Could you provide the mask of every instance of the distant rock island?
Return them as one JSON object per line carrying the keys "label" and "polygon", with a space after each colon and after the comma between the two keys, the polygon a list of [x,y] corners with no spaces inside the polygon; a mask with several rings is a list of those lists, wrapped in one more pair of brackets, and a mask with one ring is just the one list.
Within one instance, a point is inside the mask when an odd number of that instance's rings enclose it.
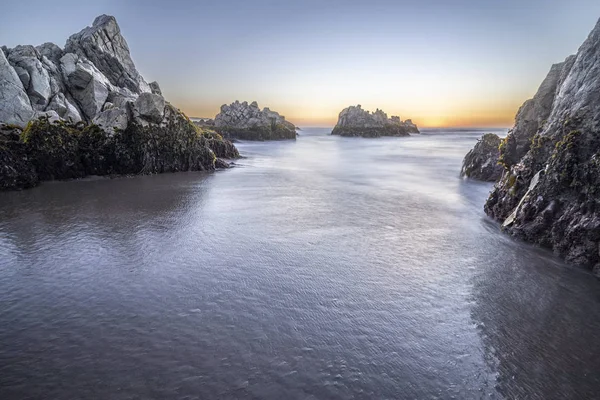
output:
{"label": "distant rock island", "polygon": [[485,205],[485,212],[502,223],[503,229],[514,236],[550,248],[569,262],[593,268],[596,274],[600,274],[600,69],[600,20],[576,55],[568,57],[564,62],[553,66],[534,97],[523,104],[516,117],[515,126],[501,143],[499,159],[505,170],[502,177],[496,184]]}
{"label": "distant rock island", "polygon": [[502,176],[503,168],[499,163],[499,157],[500,153],[499,148],[502,139],[497,135],[492,133],[488,133],[483,135],[473,149],[464,158],[460,176],[482,181],[495,182]]}
{"label": "distant rock island", "polygon": [[80,178],[89,175],[156,173],[195,170],[211,170],[228,164],[216,158],[234,158],[240,156],[235,146],[214,131],[198,129],[184,114],[165,100],[157,82],[147,83],[137,70],[131,58],[128,46],[114,17],[103,15],[96,18],[91,26],[69,37],[63,50],[50,42],[36,47],[28,45],[9,49],[3,46],[0,52],[0,164],[0,190],[19,189],[35,186],[41,180]]}
{"label": "distant rock island", "polygon": [[277,112],[273,111],[265,107],[262,111],[255,100],[253,103],[235,101],[233,104],[221,106],[220,113],[215,116],[214,123],[215,130],[221,134],[226,138],[248,140],[273,140],[296,139],[296,127]]}
{"label": "distant rock island", "polygon": [[390,119],[385,112],[378,109],[373,113],[362,109],[360,105],[348,107],[341,111],[339,115],[338,121],[331,134],[335,135],[355,137],[367,137],[372,138],[384,136],[410,136],[411,133],[420,133],[417,127],[410,119],[403,122],[398,116],[392,116]]}

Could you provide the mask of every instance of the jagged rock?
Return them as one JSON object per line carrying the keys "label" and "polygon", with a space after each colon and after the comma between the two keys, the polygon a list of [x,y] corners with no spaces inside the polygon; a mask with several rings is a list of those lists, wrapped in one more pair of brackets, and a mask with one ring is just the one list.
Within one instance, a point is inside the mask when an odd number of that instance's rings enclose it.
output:
{"label": "jagged rock", "polygon": [[499,157],[499,148],[501,141],[498,135],[488,133],[483,135],[471,151],[464,158],[460,176],[483,181],[496,182],[501,176],[504,168],[498,163]]}
{"label": "jagged rock", "polygon": [[509,133],[504,143],[503,148],[502,161],[508,168],[515,164],[529,151],[532,138],[539,130],[543,128],[550,114],[559,83],[564,80],[563,71],[568,71],[574,61],[574,57],[569,57],[565,62],[556,64],[552,66],[547,76],[542,83],[534,97],[523,104],[517,114],[514,127]]}
{"label": "jagged rock", "polygon": [[215,123],[214,119],[208,118],[193,118],[192,121],[195,125],[201,128],[209,128],[214,129],[215,125]]}
{"label": "jagged rock", "polygon": [[129,111],[127,107],[122,108],[114,107],[105,108],[105,110],[100,113],[93,119],[93,123],[99,126],[106,131],[110,133],[119,130],[125,130],[129,124],[130,120]]}
{"label": "jagged rock", "polygon": [[81,121],[82,119],[78,109],[74,104],[73,100],[66,97],[64,93],[60,92],[53,97],[48,106],[46,110],[55,110],[62,119],[69,120],[76,123]]}
{"label": "jagged rock", "polygon": [[147,120],[152,122],[159,123],[163,119],[164,113],[165,103],[164,98],[160,95],[155,94],[151,93],[141,93],[135,103],[136,109],[139,113],[141,117]]}
{"label": "jagged rock", "polygon": [[217,131],[227,138],[231,138],[249,140],[269,140],[292,139],[296,139],[296,133],[295,126],[286,120],[284,116],[267,108],[261,110],[255,101],[249,104],[245,101],[241,103],[238,100],[230,105],[223,105],[219,114],[215,117],[214,124]]}
{"label": "jagged rock", "polygon": [[60,47],[53,43],[48,42],[43,44],[36,47],[36,50],[43,56],[44,56],[56,65],[59,65],[60,59],[64,54],[63,50]]}
{"label": "jagged rock", "polygon": [[71,36],[65,46],[65,52],[73,53],[86,58],[102,72],[113,85],[129,89],[134,93],[152,92],[150,87],[137,70],[131,58],[129,48],[114,17],[105,15],[101,15],[95,19],[91,27],[87,27],[80,32]]}
{"label": "jagged rock", "polygon": [[[17,125],[5,136],[0,135],[0,190],[31,187],[41,180],[77,178],[92,174],[98,175],[152,173],[197,170],[211,170],[224,164],[216,161],[216,157],[235,158],[240,156],[234,145],[215,132],[201,130],[181,112],[164,100],[156,81],[150,86],[138,73],[130,57],[128,48],[113,17],[101,16],[89,27],[68,39],[65,51],[50,42],[39,46],[18,46],[13,49],[2,47],[0,54],[0,122]],[[20,135],[14,133],[17,127],[25,128]]]}
{"label": "jagged rock", "polygon": [[45,109],[49,102],[52,94],[48,70],[42,65],[41,56],[39,52],[32,46],[29,45],[25,46],[18,46],[12,49],[9,54],[8,61],[15,69],[29,97],[32,106],[37,110],[41,111]]}
{"label": "jagged rock", "polygon": [[399,117],[395,116],[388,118],[387,114],[381,110],[377,109],[374,113],[364,110],[359,105],[348,107],[341,111],[339,115],[338,121],[331,134],[333,135],[348,136],[376,137],[387,136],[410,136],[410,133],[419,133],[418,128],[409,120],[402,122]]}
{"label": "jagged rock", "polygon": [[[561,67],[555,66],[534,98],[534,102],[542,98],[537,108],[540,112],[525,113],[521,110],[517,116],[515,128],[501,146],[500,159],[507,168],[501,180],[497,182],[485,205],[486,214],[502,222],[506,231],[522,239],[550,248],[570,262],[591,267],[600,273],[600,26],[600,20],[576,55],[568,58]],[[513,142],[518,136],[536,130],[526,153],[516,161]],[[529,121],[546,119],[537,127]],[[533,107],[530,100],[524,107]],[[523,130],[528,124],[533,126]]]}
{"label": "jagged rock", "polygon": [[160,95],[162,96],[162,92],[158,83],[159,82],[154,81],[149,84],[151,91],[151,93],[155,94]]}
{"label": "jagged rock", "polygon": [[21,81],[14,68],[9,63],[3,50],[0,54],[0,121],[8,124],[12,124],[23,127],[33,117],[34,113],[29,99]]}
{"label": "jagged rock", "polygon": [[91,120],[101,111],[104,104],[108,97],[109,91],[111,86],[107,79],[90,61],[83,59],[72,53],[67,53],[60,59],[61,67],[65,83],[71,93],[79,104],[82,111],[87,120]]}

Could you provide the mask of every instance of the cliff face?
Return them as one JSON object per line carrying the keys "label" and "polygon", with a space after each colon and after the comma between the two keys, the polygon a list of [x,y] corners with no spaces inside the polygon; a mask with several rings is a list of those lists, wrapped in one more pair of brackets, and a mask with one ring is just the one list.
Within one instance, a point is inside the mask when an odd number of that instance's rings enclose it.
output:
{"label": "cliff face", "polygon": [[552,249],[571,263],[586,265],[600,272],[600,21],[575,55],[570,57],[563,63],[553,66],[548,76],[533,99],[525,103],[517,115],[515,127],[500,146],[500,162],[504,163],[506,169],[501,180],[496,184],[485,206],[486,213],[503,223],[504,229],[513,235]]}
{"label": "cliff face", "polygon": [[[132,173],[149,173],[188,170],[208,170],[216,168],[213,147],[223,154],[236,155],[235,147],[220,136],[196,128],[185,115],[165,101],[157,82],[148,84],[137,70],[131,58],[128,46],[114,17],[103,15],[95,19],[93,25],[68,38],[64,50],[50,42],[37,47],[26,45],[0,51],[0,123],[4,124],[0,134],[0,142],[7,144],[0,147],[0,162],[14,164],[0,166],[0,188],[7,189],[29,187],[34,180],[17,178],[19,171],[28,176],[31,165],[22,165],[21,161],[39,160],[32,165],[40,180],[79,177],[89,174]],[[91,170],[79,169],[74,173],[63,173],[60,158],[51,158],[51,153],[60,153],[70,147],[64,162],[74,166],[83,164],[82,146],[89,147],[90,143],[80,143],[88,127],[93,127],[96,148],[85,150],[95,152],[104,161]],[[116,165],[121,162],[118,155],[129,156],[133,153],[142,155],[126,168]],[[118,143],[127,142],[128,150],[121,152]],[[42,164],[42,160],[53,159],[54,167]],[[28,140],[40,136],[46,140]],[[51,148],[50,143],[63,148]],[[49,174],[46,169],[55,167]]]}
{"label": "cliff face", "polygon": [[388,118],[387,114],[381,110],[377,109],[374,113],[364,110],[359,106],[351,106],[341,111],[339,115],[338,121],[331,134],[333,135],[348,136],[376,137],[385,136],[410,136],[410,133],[419,133],[417,126],[413,124],[411,120],[401,121],[399,117],[395,116]]}
{"label": "cliff face", "polygon": [[247,140],[269,140],[292,139],[296,139],[296,127],[278,113],[267,108],[261,110],[256,102],[249,103],[236,101],[230,105],[223,105],[219,114],[215,117],[214,122],[215,129],[220,133],[227,138],[231,138]]}

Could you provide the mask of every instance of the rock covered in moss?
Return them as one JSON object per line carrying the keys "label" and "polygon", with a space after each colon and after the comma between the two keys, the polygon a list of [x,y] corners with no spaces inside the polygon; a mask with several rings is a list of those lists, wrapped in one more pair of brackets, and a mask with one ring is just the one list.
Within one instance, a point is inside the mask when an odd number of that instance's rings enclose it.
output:
{"label": "rock covered in moss", "polygon": [[215,130],[227,138],[247,140],[271,140],[296,139],[296,129],[294,125],[287,121],[278,113],[267,108],[261,110],[256,102],[249,103],[237,101],[229,105],[223,105],[219,114],[215,117],[214,124]]}
{"label": "rock covered in moss", "polygon": [[339,115],[338,121],[331,134],[336,135],[353,137],[354,136],[367,137],[371,138],[385,136],[410,136],[410,133],[419,133],[417,126],[410,120],[403,122],[396,115],[389,118],[385,112],[378,109],[373,113],[363,109],[360,105],[348,107],[341,111]]}
{"label": "rock covered in moss", "polygon": [[4,125],[0,125],[0,190],[15,190],[31,188],[37,185],[39,180],[34,167],[29,158],[26,150],[26,146],[20,139],[21,129],[17,127]]}
{"label": "rock covered in moss", "polygon": [[[550,248],[570,262],[600,269],[600,97],[600,20],[576,55],[568,58],[559,69],[555,66],[546,81],[556,82],[556,86],[543,84],[535,98],[542,97],[546,99],[539,118],[525,117],[531,113],[519,112],[514,129],[501,146],[500,160],[507,169],[502,178],[495,186],[485,206],[486,213],[503,223],[504,229],[513,235],[528,241]],[[534,133],[535,125],[525,132],[521,127],[527,125],[527,120],[539,119],[547,115]],[[527,135],[531,135],[528,147],[519,146],[519,139],[523,140]]]}
{"label": "rock covered in moss", "polygon": [[45,117],[30,121],[24,131],[17,127],[8,128],[4,127],[0,134],[0,186],[2,190],[22,189],[34,186],[40,181],[82,178],[89,175],[122,175],[145,174],[186,171],[206,171],[221,167],[228,168],[228,163],[221,159],[217,162],[217,157],[230,159],[239,157],[239,153],[233,144],[214,132],[202,132],[178,110],[169,105],[165,109],[164,125],[130,123],[126,129],[110,133],[96,125],[83,123],[73,124],[61,120],[53,121]]}
{"label": "rock covered in moss", "polygon": [[482,181],[495,182],[501,177],[504,168],[498,163],[499,157],[499,148],[501,141],[500,137],[492,133],[488,133],[483,135],[474,147],[464,158],[460,176]]}

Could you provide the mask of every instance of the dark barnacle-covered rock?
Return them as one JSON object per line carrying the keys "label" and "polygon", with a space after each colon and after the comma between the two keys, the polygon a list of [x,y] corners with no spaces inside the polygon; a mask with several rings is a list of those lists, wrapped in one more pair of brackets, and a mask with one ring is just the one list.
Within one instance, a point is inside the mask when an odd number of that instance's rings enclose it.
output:
{"label": "dark barnacle-covered rock", "polygon": [[460,176],[482,181],[496,182],[501,176],[504,168],[499,164],[499,148],[501,141],[497,134],[488,133],[483,135],[471,151],[464,158]]}
{"label": "dark barnacle-covered rock", "polygon": [[485,205],[486,213],[502,223],[503,229],[512,235],[551,249],[571,263],[587,266],[600,273],[600,97],[600,21],[575,55],[567,58],[565,62],[554,66],[533,99],[526,102],[518,113],[514,128],[500,146],[500,161],[506,169],[502,177],[496,184]]}

